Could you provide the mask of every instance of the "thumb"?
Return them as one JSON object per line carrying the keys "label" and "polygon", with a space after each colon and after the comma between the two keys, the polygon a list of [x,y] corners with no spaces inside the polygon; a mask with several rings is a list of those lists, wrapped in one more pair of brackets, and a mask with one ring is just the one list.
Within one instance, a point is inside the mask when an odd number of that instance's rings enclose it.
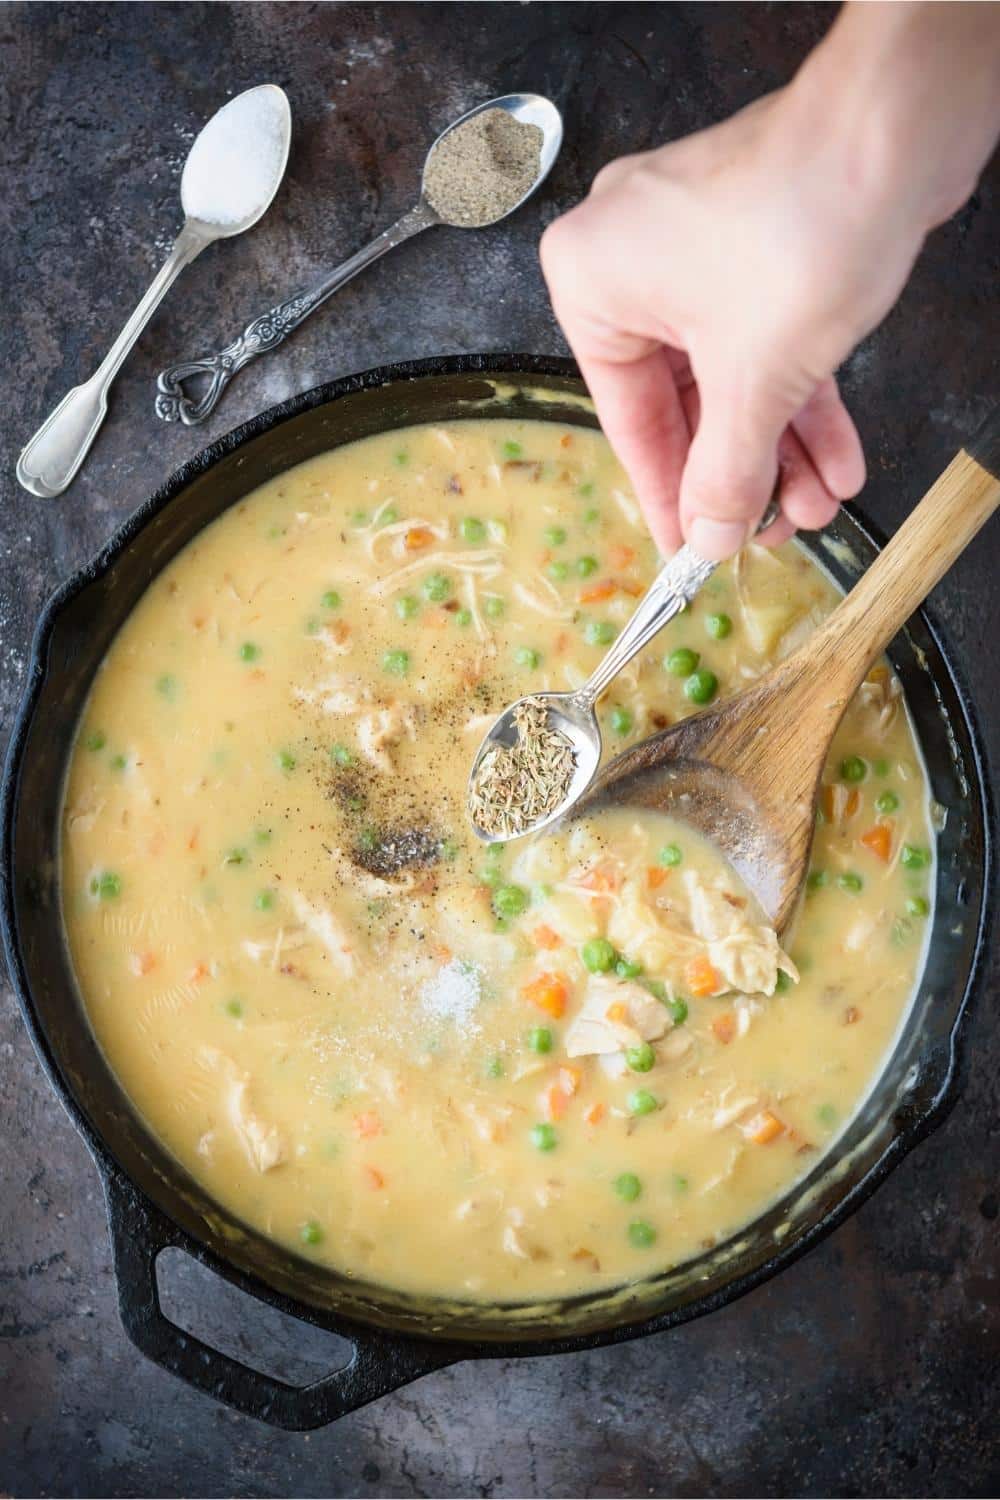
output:
{"label": "thumb", "polygon": [[750,537],[771,496],[778,470],[777,446],[780,436],[803,400],[761,384],[741,389],[720,381],[699,382],[700,413],[697,431],[691,445],[680,486],[680,517],[683,533],[693,549],[708,560],[721,560],[737,552]]}

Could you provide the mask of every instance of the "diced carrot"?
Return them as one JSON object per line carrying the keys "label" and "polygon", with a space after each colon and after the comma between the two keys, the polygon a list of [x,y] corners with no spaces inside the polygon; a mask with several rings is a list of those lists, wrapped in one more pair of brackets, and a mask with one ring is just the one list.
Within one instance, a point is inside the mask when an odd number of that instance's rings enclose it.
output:
{"label": "diced carrot", "polygon": [[846,789],[841,783],[823,785],[821,796],[821,807],[826,821],[832,824],[847,820],[855,815],[860,805],[860,795],[857,788]]}
{"label": "diced carrot", "polygon": [[434,958],[442,964],[446,964],[450,963],[453,957],[452,950],[445,944],[439,943],[434,945],[431,950]]}
{"label": "diced carrot", "polygon": [[861,1013],[855,1006],[851,1005],[846,1007],[842,1015],[842,1025],[848,1025],[856,1024],[859,1021]]}
{"label": "diced carrot", "polygon": [[350,625],[345,620],[338,620],[327,627],[331,637],[336,643],[341,644],[348,639],[351,631]]}
{"label": "diced carrot", "polygon": [[586,871],[575,883],[581,888],[589,891],[608,892],[617,890],[620,883],[620,878],[616,870],[608,866],[598,866]]}
{"label": "diced carrot", "polygon": [[560,1086],[567,1095],[571,1097],[578,1092],[583,1075],[581,1067],[569,1064],[564,1064],[559,1069],[558,1077]]}
{"label": "diced carrot", "polygon": [[379,1114],[373,1110],[368,1110],[355,1115],[353,1121],[353,1127],[357,1136],[362,1139],[370,1139],[378,1136],[382,1129],[382,1123]]}
{"label": "diced carrot", "polygon": [[653,889],[659,888],[665,881],[669,872],[664,866],[648,866],[646,874],[648,886]]}
{"label": "diced carrot", "polygon": [[626,1005],[623,1002],[617,1001],[609,1005],[605,1013],[607,1019],[613,1022],[621,1024],[627,1024],[629,1017],[629,1013]]}
{"label": "diced carrot", "polygon": [[635,548],[622,544],[615,544],[610,547],[608,553],[609,562],[614,569],[625,568],[635,559]]}
{"label": "diced carrot", "polygon": [[363,1167],[363,1174],[371,1188],[377,1190],[384,1188],[385,1184],[385,1177],[378,1169],[366,1164]]}
{"label": "diced carrot", "polygon": [[571,446],[573,439],[572,435],[568,433],[564,433],[560,439],[560,447],[565,448]]}
{"label": "diced carrot", "polygon": [[421,526],[409,528],[404,537],[404,546],[406,551],[419,551],[430,545],[433,540],[433,534],[429,528]]}
{"label": "diced carrot", "polygon": [[786,1132],[786,1128],[783,1122],[770,1110],[764,1110],[747,1123],[745,1130],[746,1135],[756,1144],[765,1145],[770,1143]]}
{"label": "diced carrot", "polygon": [[567,632],[563,631],[558,634],[554,640],[553,647],[555,654],[560,655],[564,655],[570,643],[570,638]]}
{"label": "diced carrot", "polygon": [[700,998],[711,996],[720,986],[720,975],[705,955],[699,955],[689,961],[685,967],[685,981],[693,996]]}
{"label": "diced carrot", "polygon": [[541,924],[531,932],[531,939],[537,947],[548,950],[556,949],[562,945],[562,938],[551,927],[545,924]]}
{"label": "diced carrot", "polygon": [[566,982],[562,975],[554,973],[543,973],[522,987],[522,997],[558,1020],[565,1012],[568,991]]}
{"label": "diced carrot", "polygon": [[601,1101],[596,1101],[588,1107],[583,1116],[585,1123],[589,1125],[596,1125],[602,1120],[606,1112],[606,1105]]}
{"label": "diced carrot", "polygon": [[208,977],[210,972],[207,964],[202,961],[198,961],[187,976],[190,983],[199,983]]}
{"label": "diced carrot", "polygon": [[556,1082],[544,1090],[542,1097],[543,1110],[548,1120],[553,1121],[561,1119],[565,1114],[569,1101],[569,1097]]}
{"label": "diced carrot", "polygon": [[618,589],[617,583],[612,580],[603,580],[580,591],[579,602],[585,604],[605,601],[613,597]]}
{"label": "diced carrot", "polygon": [[872,852],[884,863],[888,863],[891,855],[893,828],[892,824],[888,822],[878,822],[860,836],[860,842]]}
{"label": "diced carrot", "polygon": [[132,973],[137,977],[143,977],[149,974],[156,966],[156,957],[151,951],[140,953],[132,953],[128,962]]}
{"label": "diced carrot", "polygon": [[198,848],[200,828],[196,827],[190,832],[187,842],[187,850],[194,851]]}
{"label": "diced carrot", "polygon": [[730,1012],[726,1012],[714,1018],[711,1024],[711,1028],[718,1041],[727,1046],[736,1034],[736,1025],[734,1015]]}
{"label": "diced carrot", "polygon": [[643,584],[637,580],[621,579],[617,581],[619,589],[623,592],[634,598],[640,597],[645,591]]}

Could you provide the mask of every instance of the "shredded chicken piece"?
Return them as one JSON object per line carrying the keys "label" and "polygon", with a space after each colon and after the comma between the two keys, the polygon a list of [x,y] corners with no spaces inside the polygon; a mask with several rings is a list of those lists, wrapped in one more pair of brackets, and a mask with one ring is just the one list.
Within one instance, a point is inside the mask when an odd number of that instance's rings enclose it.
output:
{"label": "shredded chicken piece", "polygon": [[662,1004],[639,985],[594,975],[588,982],[583,1004],[566,1033],[566,1053],[570,1058],[621,1052],[641,1042],[660,1039],[667,1030],[668,1012]]}
{"label": "shredded chicken piece", "polygon": [[210,1046],[201,1046],[198,1050],[198,1060],[205,1068],[222,1073],[225,1081],[224,1095],[227,1115],[251,1165],[262,1174],[283,1163],[288,1155],[286,1140],[277,1126],[264,1120],[252,1107],[250,1092],[252,1084],[251,1075],[238,1067],[228,1055]]}
{"label": "shredded chicken piece", "polygon": [[354,681],[341,675],[334,675],[317,684],[315,688],[293,687],[293,697],[299,702],[319,708],[324,713],[332,715],[354,716],[370,701],[370,690]]}
{"label": "shredded chicken piece", "polygon": [[284,954],[295,951],[309,944],[310,937],[303,927],[288,929],[281,927],[273,939],[264,941],[244,940],[241,944],[242,951],[256,963],[266,959],[272,969],[277,969]]}
{"label": "shredded chicken piece", "polygon": [[86,799],[67,812],[67,827],[71,833],[90,833],[106,804],[105,799]]}
{"label": "shredded chicken piece", "polygon": [[639,526],[641,518],[638,504],[632,496],[617,488],[611,489],[611,495],[627,522],[634,527]]}
{"label": "shredded chicken piece", "polygon": [[362,754],[380,771],[390,776],[395,769],[392,757],[389,751],[405,735],[414,740],[416,736],[416,727],[412,708],[394,702],[387,707],[379,708],[360,717],[357,724],[357,741]]}
{"label": "shredded chicken piece", "polygon": [[353,649],[353,642],[350,631],[344,622],[338,622],[332,626],[326,625],[316,633],[315,639],[324,649],[327,654],[333,656],[341,656],[350,654]]}
{"label": "shredded chicken piece", "polygon": [[883,666],[878,666],[871,672],[858,691],[858,699],[874,722],[874,727],[878,733],[884,734],[896,717],[901,695],[901,685],[898,678]]}
{"label": "shredded chicken piece", "polygon": [[557,620],[569,620],[573,618],[574,610],[563,602],[562,597],[551,583],[540,574],[536,574],[534,581],[542,593],[534,592],[517,579],[513,584],[513,591],[517,598],[527,607],[546,618]]}
{"label": "shredded chicken piece", "polygon": [[392,549],[396,556],[405,556],[404,537],[409,531],[419,529],[430,533],[440,541],[447,541],[449,534],[449,525],[447,520],[435,524],[421,517],[411,518],[381,526],[377,524],[379,516],[391,502],[388,498],[375,514],[371,524],[365,530],[364,548],[371,561],[376,561],[376,548],[383,542],[395,543]]}
{"label": "shredded chicken piece", "polygon": [[725,982],[715,993],[722,993],[727,989],[735,989],[745,993],[773,995],[779,970],[788,974],[797,983],[799,978],[797,969],[780,947],[773,929],[765,925],[754,926],[746,925],[725,937],[708,944],[709,960]]}
{"label": "shredded chicken piece", "polygon": [[495,551],[480,549],[475,551],[459,552],[438,551],[422,554],[420,558],[395,570],[369,586],[368,592],[374,597],[381,598],[395,591],[404,580],[416,573],[424,572],[436,565],[464,574],[470,573],[486,580],[499,576],[503,566],[501,559]]}
{"label": "shredded chicken piece", "polygon": [[297,917],[302,924],[322,943],[345,977],[352,977],[357,969],[353,952],[354,944],[348,932],[336,919],[330,909],[313,906],[299,891],[290,891],[290,898]]}

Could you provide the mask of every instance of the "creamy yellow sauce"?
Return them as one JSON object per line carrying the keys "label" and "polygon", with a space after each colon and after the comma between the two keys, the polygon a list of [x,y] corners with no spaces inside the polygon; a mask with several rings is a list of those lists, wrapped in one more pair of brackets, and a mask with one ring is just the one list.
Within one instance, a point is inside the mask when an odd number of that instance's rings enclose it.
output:
{"label": "creamy yellow sauce", "polygon": [[[153,1131],[221,1204],[306,1257],[398,1287],[483,1299],[549,1297],[630,1280],[690,1257],[744,1226],[815,1163],[865,1096],[897,1031],[920,967],[932,889],[928,789],[898,686],[883,665],[849,708],[827,766],[809,890],[784,952],[734,877],[692,832],[653,814],[610,813],[558,835],[487,852],[471,835],[464,809],[469,764],[490,717],[527,690],[576,686],[592,669],[652,577],[657,560],[623,476],[599,434],[542,423],[477,420],[380,436],[317,458],[265,485],[201,533],[157,578],[120,632],[93,686],[68,768],[61,882],[66,932],[89,1018],[114,1070]],[[736,693],[802,640],[837,599],[833,586],[797,546],[751,549],[725,568],[614,684],[600,710],[610,754],[695,708],[693,699]]]}

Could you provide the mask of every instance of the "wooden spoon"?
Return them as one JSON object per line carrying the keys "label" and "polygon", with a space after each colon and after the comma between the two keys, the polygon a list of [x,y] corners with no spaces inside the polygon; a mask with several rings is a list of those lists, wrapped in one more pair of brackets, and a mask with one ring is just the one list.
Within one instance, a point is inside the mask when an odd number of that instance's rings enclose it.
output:
{"label": "wooden spoon", "polygon": [[634,805],[667,812],[692,824],[716,844],[748,885],[780,933],[795,909],[808,864],[820,781],[832,739],[847,705],[875,660],[1000,504],[1000,407],[944,471],[854,588],[804,645],[749,690],[715,708],[687,718],[620,755],[607,766],[573,813],[582,816],[602,805]]}

